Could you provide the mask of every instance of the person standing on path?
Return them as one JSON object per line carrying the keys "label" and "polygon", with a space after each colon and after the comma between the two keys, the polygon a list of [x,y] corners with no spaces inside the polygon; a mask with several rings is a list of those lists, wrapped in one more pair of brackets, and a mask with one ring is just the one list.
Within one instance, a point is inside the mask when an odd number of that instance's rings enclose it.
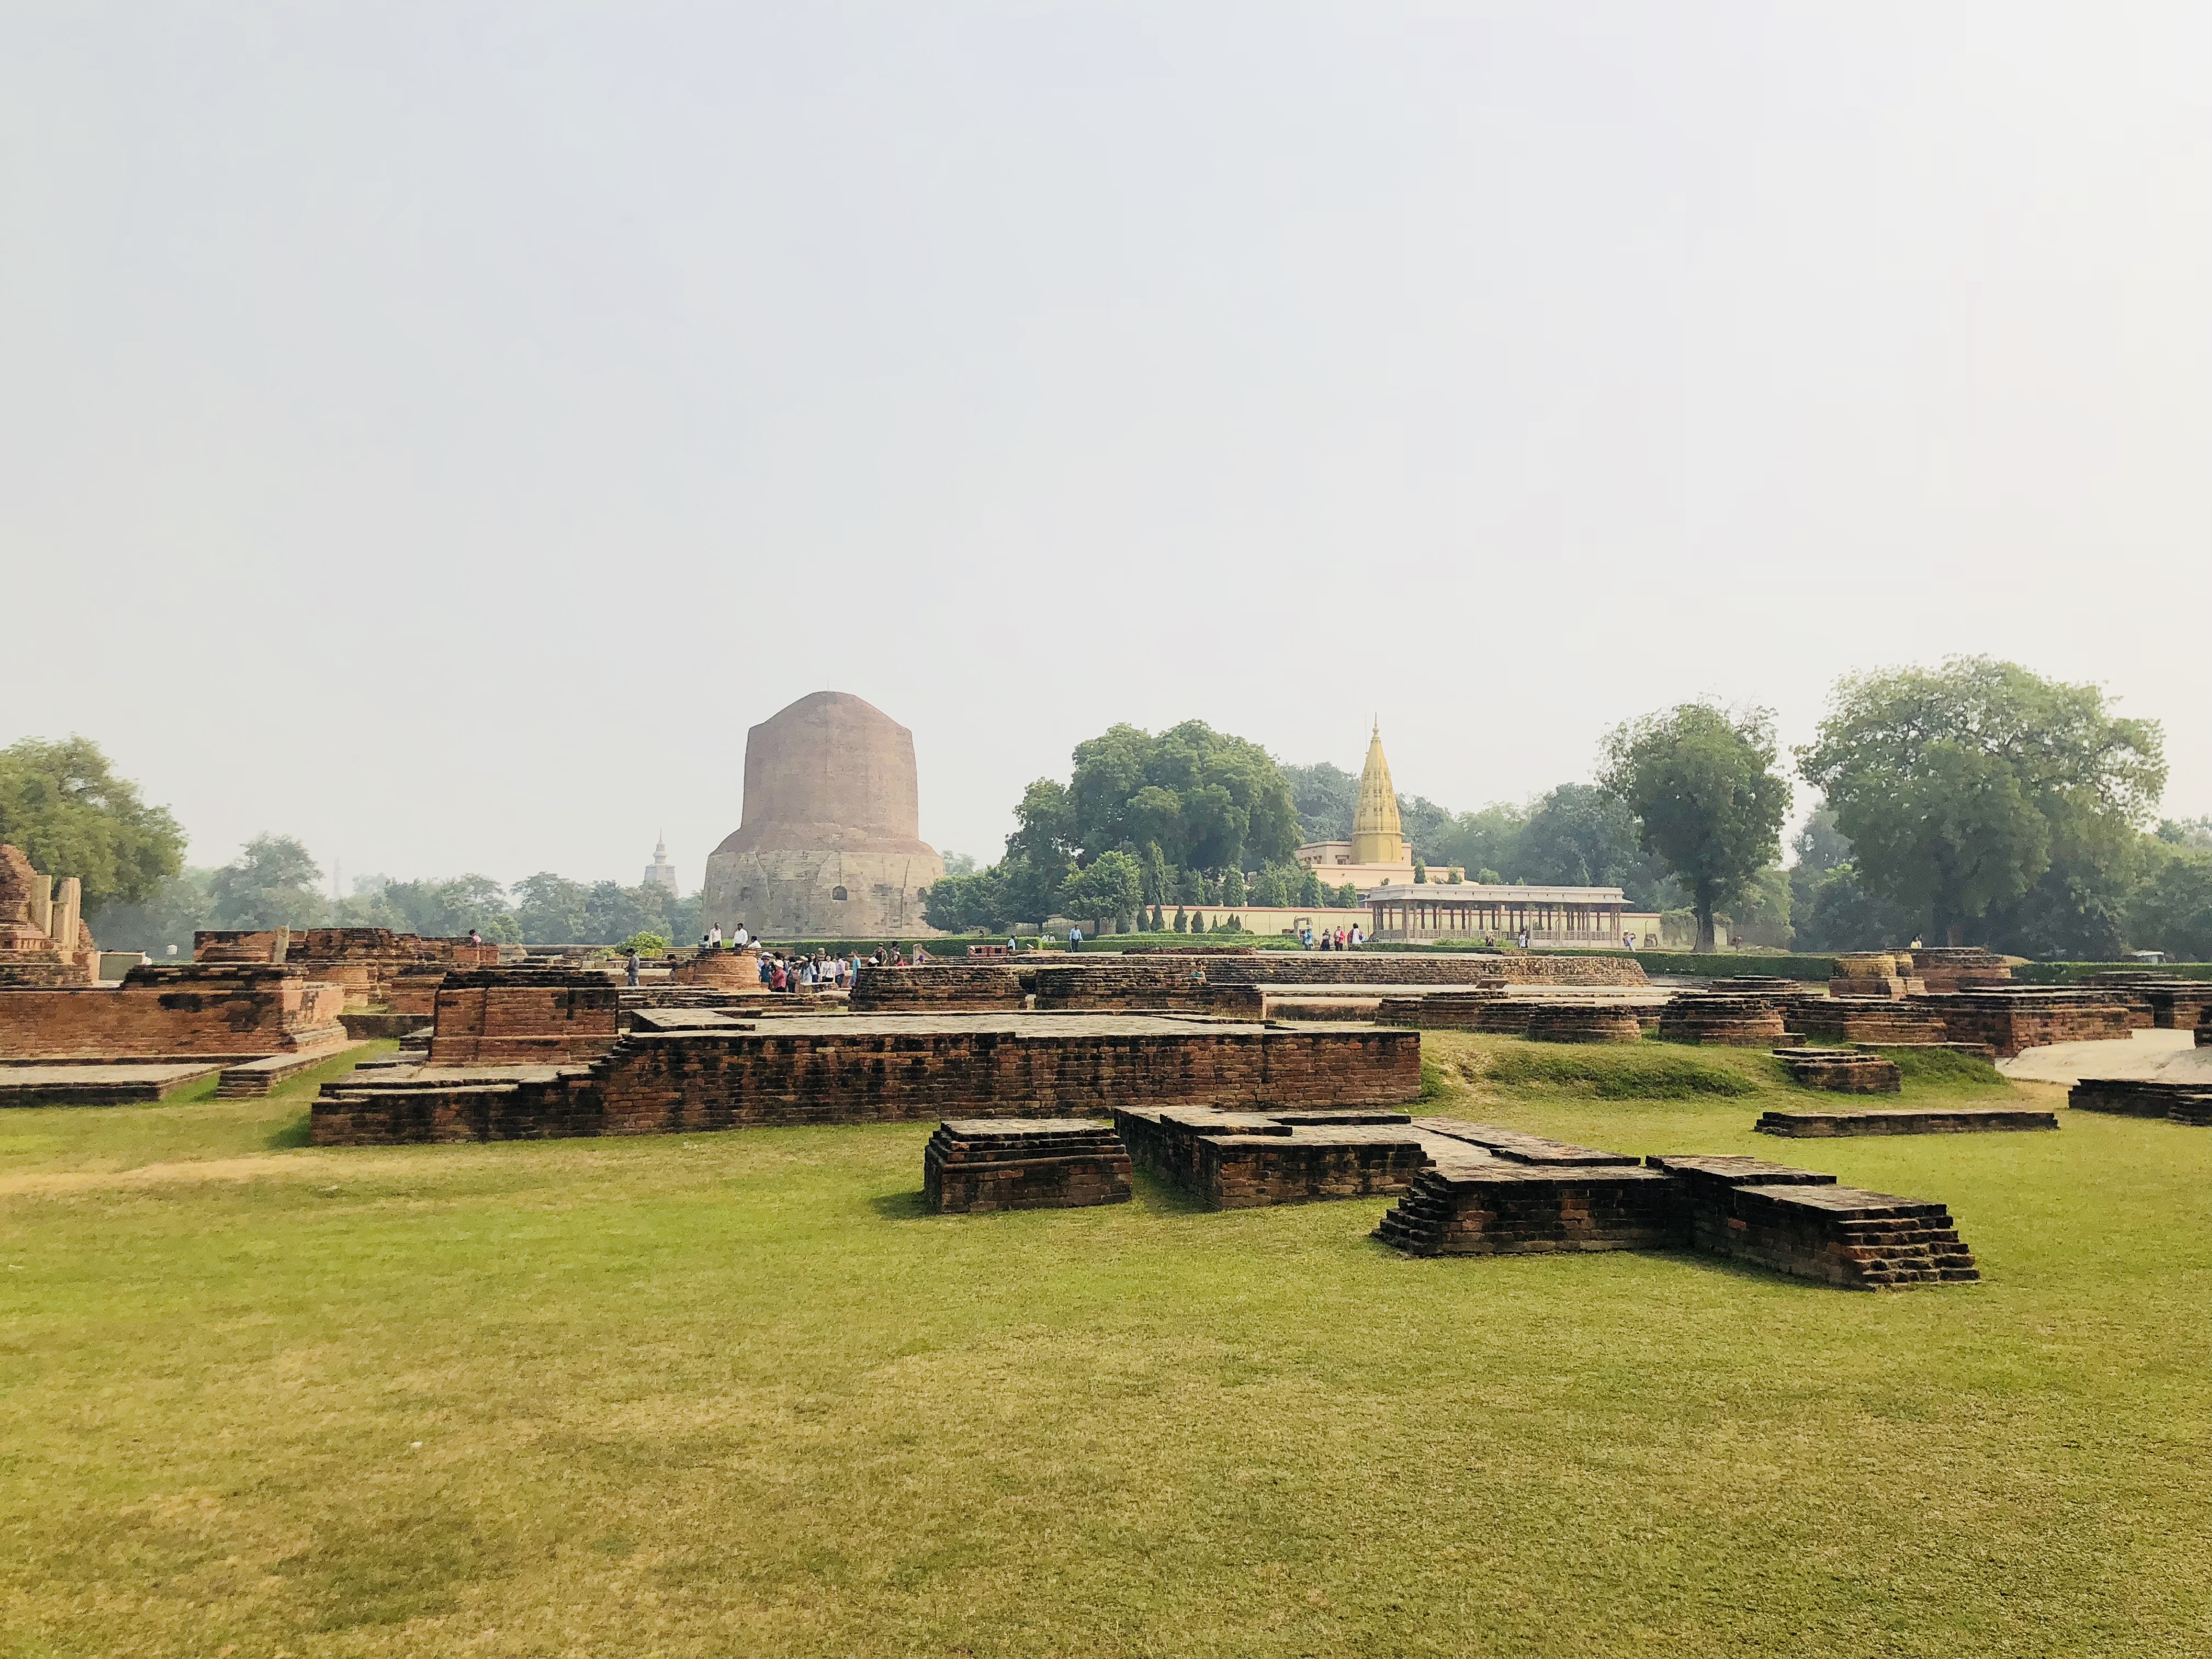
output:
{"label": "person standing on path", "polygon": [[628,953],[626,960],[626,981],[629,988],[636,988],[640,984],[640,957],[636,949],[633,946]]}

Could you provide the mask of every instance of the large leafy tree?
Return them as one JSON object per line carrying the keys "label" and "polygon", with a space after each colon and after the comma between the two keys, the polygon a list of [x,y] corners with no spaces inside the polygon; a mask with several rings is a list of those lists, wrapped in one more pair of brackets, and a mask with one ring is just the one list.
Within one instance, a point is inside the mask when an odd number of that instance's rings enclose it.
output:
{"label": "large leafy tree", "polygon": [[1794,859],[1788,873],[1791,896],[1791,920],[1796,949],[1815,951],[1873,950],[1903,945],[1921,926],[1911,915],[1881,895],[1870,891],[1858,878],[1852,846],[1836,824],[1832,809],[1824,803],[1817,807],[1790,843]]}
{"label": "large leafy tree", "polygon": [[[1223,876],[1249,866],[1287,863],[1301,836],[1298,816],[1280,767],[1259,745],[1190,720],[1157,735],[1122,724],[1076,746],[1070,782],[1040,778],[1025,790],[1003,860],[986,871],[939,879],[925,901],[925,916],[933,927],[959,930],[1043,920],[1079,892],[1087,914],[1133,916],[1139,902],[1213,902]],[[1118,863],[1097,890],[1079,884],[1108,854],[1127,856],[1138,895],[1122,902]]]}
{"label": "large leafy tree", "polygon": [[1932,936],[1958,945],[1984,918],[2013,935],[2025,931],[2021,907],[2072,908],[2076,919],[2057,931],[2081,938],[2112,933],[2102,920],[2114,910],[2100,878],[2154,807],[2166,774],[2158,723],[2115,716],[2096,687],[2049,681],[2016,665],[1984,658],[1958,658],[1935,670],[1916,668],[1853,677],[1840,682],[1814,742],[1796,751],[1801,775],[1822,789],[1856,854],[1858,877],[1871,890],[1926,920]]}
{"label": "large leafy tree", "polygon": [[1687,703],[1625,724],[1607,736],[1602,783],[1639,821],[1639,843],[1677,877],[1690,895],[1698,923],[1698,950],[1713,950],[1715,908],[1737,897],[1779,853],[1779,832],[1790,795],[1788,783],[1774,771],[1777,756],[1771,714],[1761,708],[1735,714],[1702,702]]}
{"label": "large leafy tree", "polygon": [[185,838],[168,809],[146,805],[134,783],[118,776],[97,744],[74,735],[58,743],[26,738],[0,750],[0,841],[17,845],[37,869],[51,875],[80,879],[87,915],[96,921],[103,906],[150,898],[165,880],[180,872]]}
{"label": "large leafy tree", "polygon": [[1656,904],[1664,872],[1639,843],[1637,822],[1620,798],[1595,785],[1565,782],[1544,796],[1521,827],[1514,851],[1516,881],[1547,884],[1622,887],[1632,908],[1648,908]]}
{"label": "large leafy tree", "polygon": [[301,928],[322,924],[327,918],[329,903],[319,890],[322,873],[302,842],[294,837],[263,834],[245,845],[239,857],[214,872],[210,885],[213,924],[219,928],[239,929],[285,927]]}
{"label": "large leafy tree", "polygon": [[1066,845],[1078,862],[1086,865],[1105,851],[1139,853],[1157,843],[1170,865],[1213,872],[1287,859],[1301,838],[1300,821],[1286,779],[1275,761],[1255,743],[1215,731],[1201,721],[1188,721],[1154,736],[1124,724],[1076,746],[1073,779],[1066,791]]}
{"label": "large leafy tree", "polygon": [[1119,851],[1105,852],[1068,879],[1059,897],[1062,914],[1075,917],[1095,917],[1113,931],[1135,915],[1141,902],[1141,866],[1133,855]]}

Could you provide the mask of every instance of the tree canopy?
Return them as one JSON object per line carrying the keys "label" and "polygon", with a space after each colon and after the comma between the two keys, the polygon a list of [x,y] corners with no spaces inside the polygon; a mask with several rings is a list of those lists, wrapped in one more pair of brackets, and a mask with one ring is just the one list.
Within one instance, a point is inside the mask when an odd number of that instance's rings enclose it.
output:
{"label": "tree canopy", "polygon": [[2107,951],[2118,948],[2118,884],[2132,842],[2162,791],[2166,770],[2158,723],[2113,715],[2097,687],[2049,681],[2016,665],[1984,658],[1954,658],[1936,670],[1913,668],[1848,678],[1838,684],[1815,740],[1796,752],[1801,775],[1824,791],[1838,829],[1855,848],[1858,878],[1872,890],[1926,921],[1931,936],[1961,944],[1970,926],[2021,936],[2024,906],[2041,921],[2072,915],[2017,946],[2077,945]]}
{"label": "tree canopy", "polygon": [[0,841],[17,845],[40,872],[80,879],[87,915],[95,921],[103,906],[144,900],[181,869],[185,837],[168,809],[145,805],[135,783],[118,776],[95,742],[75,735],[58,743],[26,738],[0,750]]}
{"label": "tree canopy", "polygon": [[215,872],[210,886],[212,926],[225,929],[252,929],[280,927],[303,928],[325,921],[329,902],[319,890],[321,872],[303,844],[293,837],[263,834],[246,844],[238,858]]}
{"label": "tree canopy", "polygon": [[1714,949],[1714,909],[1745,893],[1756,876],[1776,860],[1790,787],[1774,770],[1777,757],[1771,713],[1759,708],[1733,714],[1708,703],[1691,702],[1622,725],[1607,737],[1602,785],[1638,819],[1640,845],[1663,862],[1688,890],[1698,921],[1699,951]]}

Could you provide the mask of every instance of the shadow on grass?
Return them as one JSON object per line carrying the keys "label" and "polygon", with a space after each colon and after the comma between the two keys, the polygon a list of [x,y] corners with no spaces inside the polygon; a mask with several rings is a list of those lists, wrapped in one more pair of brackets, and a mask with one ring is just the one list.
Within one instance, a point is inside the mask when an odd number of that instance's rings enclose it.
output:
{"label": "shadow on grass", "polygon": [[1212,1212],[1210,1206],[1202,1199],[1146,1170],[1133,1171],[1133,1201],[1143,1210],[1153,1212],[1179,1214]]}
{"label": "shadow on grass", "polygon": [[918,1190],[904,1193],[878,1194],[868,1200],[869,1206],[881,1218],[890,1220],[921,1218],[931,1215],[924,1194]]}
{"label": "shadow on grass", "polygon": [[302,1109],[293,1119],[272,1130],[265,1139],[264,1144],[268,1150],[283,1150],[306,1147],[310,1145],[311,1124],[311,1112]]}

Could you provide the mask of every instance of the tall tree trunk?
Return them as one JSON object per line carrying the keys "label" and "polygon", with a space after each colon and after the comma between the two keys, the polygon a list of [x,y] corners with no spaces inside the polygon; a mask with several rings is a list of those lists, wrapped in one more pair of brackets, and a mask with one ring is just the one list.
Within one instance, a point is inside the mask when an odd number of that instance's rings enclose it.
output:
{"label": "tall tree trunk", "polygon": [[1697,904],[1695,912],[1698,923],[1698,941],[1696,948],[1698,951],[1709,953],[1716,951],[1714,904],[1708,901],[1701,901]]}

